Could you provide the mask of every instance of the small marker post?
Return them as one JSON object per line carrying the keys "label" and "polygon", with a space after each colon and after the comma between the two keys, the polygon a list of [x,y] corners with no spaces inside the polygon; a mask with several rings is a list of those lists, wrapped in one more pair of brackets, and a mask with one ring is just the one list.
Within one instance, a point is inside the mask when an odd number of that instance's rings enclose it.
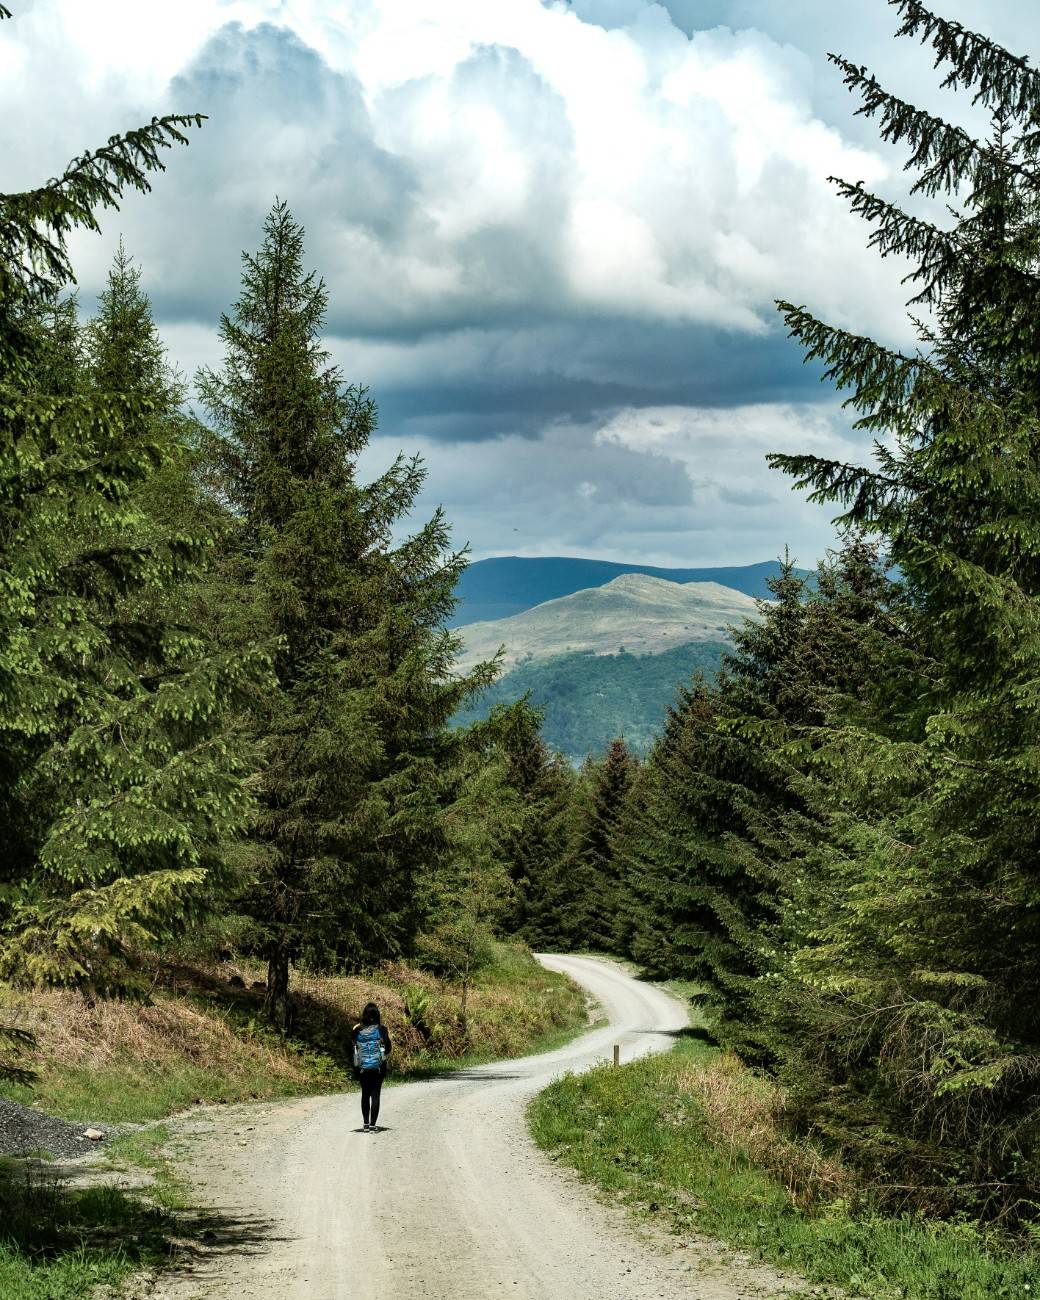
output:
{"label": "small marker post", "polygon": [[616,1043],[613,1047],[613,1065],[617,1068],[620,1064],[620,1045]]}

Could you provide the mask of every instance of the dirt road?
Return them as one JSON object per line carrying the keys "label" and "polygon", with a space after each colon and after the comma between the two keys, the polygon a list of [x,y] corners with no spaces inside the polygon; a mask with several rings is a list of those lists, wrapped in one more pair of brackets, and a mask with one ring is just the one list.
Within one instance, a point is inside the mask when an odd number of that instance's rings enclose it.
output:
{"label": "dirt road", "polygon": [[549,1054],[469,1069],[442,1079],[384,1089],[380,1133],[361,1133],[357,1094],[312,1098],[286,1104],[208,1111],[192,1123],[209,1129],[203,1142],[190,1140],[190,1174],[201,1201],[219,1210],[225,1224],[190,1268],[163,1281],[156,1294],[164,1300],[208,1297],[241,1300],[478,1300],[508,1295],[521,1300],[727,1300],[782,1293],[782,1281],[765,1272],[721,1264],[701,1247],[649,1245],[634,1234],[621,1211],[601,1204],[590,1190],[546,1161],[525,1133],[524,1110],[530,1098],[564,1070],[580,1070],[609,1058],[614,1043],[620,1043],[622,1060],[669,1047],[687,1019],[684,1005],[661,990],[638,982],[611,963],[585,957],[543,957],[542,961],[581,983],[600,1002],[610,1023]]}

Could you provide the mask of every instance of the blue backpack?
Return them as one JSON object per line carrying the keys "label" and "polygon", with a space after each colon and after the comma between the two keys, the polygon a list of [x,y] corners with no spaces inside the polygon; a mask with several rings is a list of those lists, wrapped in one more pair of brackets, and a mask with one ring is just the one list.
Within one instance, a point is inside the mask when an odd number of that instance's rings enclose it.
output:
{"label": "blue backpack", "polygon": [[384,1051],[380,1026],[376,1025],[364,1026],[358,1033],[355,1041],[354,1054],[354,1066],[361,1071],[381,1068],[384,1057]]}

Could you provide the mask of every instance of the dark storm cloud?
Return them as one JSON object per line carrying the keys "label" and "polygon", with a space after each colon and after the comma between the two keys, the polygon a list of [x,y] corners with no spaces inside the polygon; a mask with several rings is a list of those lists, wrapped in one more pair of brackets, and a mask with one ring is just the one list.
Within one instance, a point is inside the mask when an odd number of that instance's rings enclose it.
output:
{"label": "dark storm cloud", "polygon": [[[819,367],[803,365],[800,352],[779,327],[760,337],[715,331],[706,326],[673,326],[599,321],[594,333],[581,325],[559,326],[535,334],[521,362],[500,361],[453,378],[418,364],[412,377],[379,379],[378,364],[373,378],[379,393],[380,423],[384,434],[470,440],[516,433],[526,437],[539,436],[549,420],[561,416],[581,420],[625,406],[680,405],[714,407],[818,399],[822,394]],[[355,350],[345,341],[335,348],[348,373],[355,374]]]}

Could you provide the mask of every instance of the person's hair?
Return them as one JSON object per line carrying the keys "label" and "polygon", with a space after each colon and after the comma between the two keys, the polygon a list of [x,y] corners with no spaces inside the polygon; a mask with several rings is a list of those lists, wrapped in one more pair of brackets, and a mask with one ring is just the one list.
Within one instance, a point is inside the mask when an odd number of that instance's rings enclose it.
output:
{"label": "person's hair", "polygon": [[361,1018],[362,1024],[367,1026],[376,1025],[381,1023],[381,1017],[379,1009],[376,1004],[370,1002],[365,1007],[362,1013]]}

